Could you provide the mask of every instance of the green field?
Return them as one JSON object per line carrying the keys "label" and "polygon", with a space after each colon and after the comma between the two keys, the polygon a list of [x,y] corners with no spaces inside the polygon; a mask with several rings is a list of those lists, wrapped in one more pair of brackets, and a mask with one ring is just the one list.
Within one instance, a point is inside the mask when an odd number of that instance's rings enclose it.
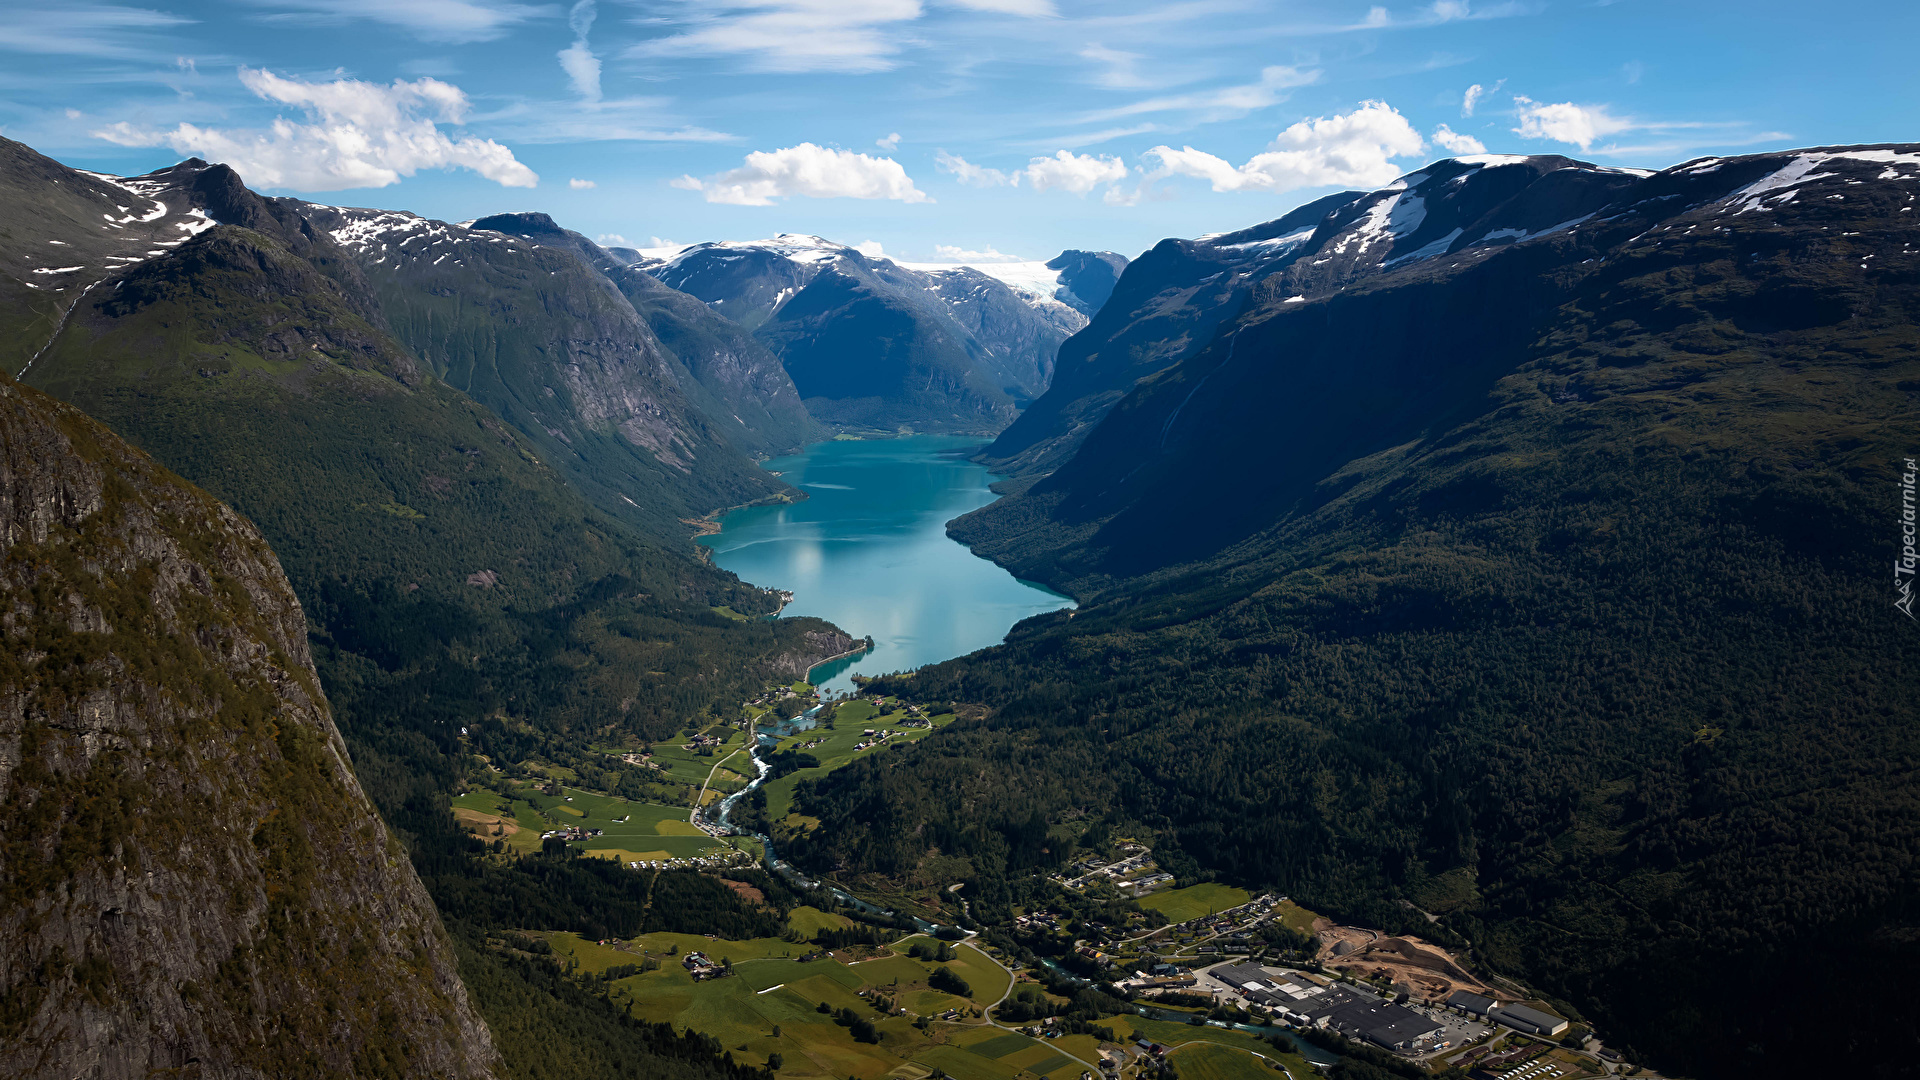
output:
{"label": "green field", "polygon": [[854,925],[853,921],[845,916],[822,911],[813,907],[804,905],[795,908],[789,913],[788,922],[789,927],[801,934],[805,938],[810,939],[823,930],[840,930]]}
{"label": "green field", "polygon": [[1289,1053],[1280,1053],[1268,1042],[1248,1032],[1210,1025],[1193,1025],[1134,1016],[1114,1016],[1101,1021],[1103,1025],[1111,1027],[1118,1037],[1143,1038],[1171,1047],[1194,1042],[1208,1043],[1299,1064],[1301,1077],[1316,1075],[1304,1059]]}
{"label": "green field", "polygon": [[[792,798],[795,788],[805,780],[818,777],[859,757],[875,752],[877,748],[855,751],[854,745],[865,740],[864,729],[891,730],[898,732],[884,745],[894,745],[917,740],[955,719],[951,713],[933,717],[934,728],[900,728],[899,721],[909,718],[903,710],[892,710],[882,714],[867,700],[855,699],[837,707],[833,729],[816,728],[782,740],[776,750],[795,749],[813,756],[821,762],[820,766],[796,771],[766,785],[769,820],[780,821],[792,813]],[[803,747],[816,739],[823,740],[819,746]]]}
{"label": "green field", "polygon": [[730,763],[749,773],[753,772],[745,751],[748,736],[746,732],[732,729],[726,742],[706,756],[684,748],[685,739],[679,736],[670,741],[653,743],[651,761],[660,768],[661,778],[665,781],[692,785],[696,788],[704,782],[715,765],[738,750],[738,756]]}
{"label": "green field", "polygon": [[[560,958],[576,961],[583,972],[596,972],[654,957],[662,969],[620,979],[611,986],[615,1001],[630,1002],[635,1017],[692,1028],[714,1036],[740,1061],[760,1064],[774,1051],[783,1055],[782,1077],[873,1080],[896,1070],[939,1067],[960,1080],[1011,1080],[1017,1071],[1038,1072],[1052,1080],[1075,1080],[1086,1066],[1068,1055],[1080,1052],[1092,1061],[1092,1039],[1036,1041],[975,1020],[939,1023],[933,1033],[913,1028],[913,1015],[881,1015],[858,991],[864,988],[888,995],[912,1014],[929,1015],[990,1004],[1006,992],[1012,977],[971,945],[955,944],[955,959],[942,965],[907,956],[911,944],[935,944],[927,937],[913,937],[891,947],[887,955],[849,964],[830,957],[802,963],[796,958],[811,947],[771,938],[742,941],[715,940],[698,935],[650,934],[616,947],[604,946],[569,933],[545,934]],[[822,1001],[834,1009],[846,1008],[873,1021],[882,1035],[878,1045],[861,1044],[817,1007]],[[679,961],[692,950],[732,962],[733,977],[695,983]],[[972,1000],[933,991],[925,981],[937,966],[947,966],[973,988]],[[797,929],[817,929],[845,923],[841,917],[806,907],[794,911],[789,923]],[[990,1054],[967,1044],[998,1039]]]}
{"label": "green field", "polygon": [[[1182,1080],[1277,1080],[1275,1071],[1268,1061],[1255,1057],[1251,1053],[1208,1042],[1185,1047],[1169,1055]],[[1298,1059],[1300,1067],[1297,1072],[1290,1068],[1287,1073],[1303,1078],[1318,1075],[1302,1059]],[[1269,1060],[1283,1059],[1269,1049],[1266,1053]]]}
{"label": "green field", "polygon": [[1299,906],[1290,900],[1280,902],[1273,913],[1287,927],[1303,934],[1313,934],[1313,921],[1319,918],[1318,914]]}
{"label": "green field", "polygon": [[1154,893],[1138,901],[1141,906],[1161,912],[1173,922],[1184,922],[1244,904],[1251,898],[1246,891],[1214,883],[1206,883],[1185,888]]}
{"label": "green field", "polygon": [[727,846],[706,835],[687,821],[687,808],[640,802],[589,793],[575,788],[563,788],[560,796],[548,796],[530,785],[517,789],[511,802],[494,792],[479,789],[452,800],[454,808],[496,815],[506,809],[505,817],[519,824],[524,831],[510,840],[516,850],[538,850],[540,833],[564,824],[603,829],[603,836],[571,843],[586,854],[620,858],[624,861],[687,858],[722,850]]}

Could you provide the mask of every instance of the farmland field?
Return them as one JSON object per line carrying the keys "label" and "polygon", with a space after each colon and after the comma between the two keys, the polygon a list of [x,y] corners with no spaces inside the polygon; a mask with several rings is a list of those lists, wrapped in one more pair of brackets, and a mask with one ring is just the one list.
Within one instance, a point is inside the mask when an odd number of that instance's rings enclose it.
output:
{"label": "farmland field", "polygon": [[[1086,1066],[1071,1055],[1097,1060],[1092,1039],[1033,1040],[974,1018],[939,1022],[925,1033],[913,1026],[914,1015],[941,1016],[950,1009],[967,1010],[996,1001],[1012,982],[1009,975],[969,944],[954,944],[955,958],[943,963],[908,956],[910,946],[938,944],[921,935],[893,944],[885,956],[847,964],[833,957],[799,962],[812,947],[775,938],[732,941],[685,934],[648,934],[615,948],[556,931],[545,935],[559,959],[574,961],[587,974],[657,958],[661,969],[619,979],[610,988],[615,1001],[631,1005],[634,1017],[702,1031],[720,1040],[738,1062],[761,1064],[771,1052],[782,1054],[782,1080],[875,1080],[890,1073],[898,1077],[941,1069],[957,1080],[1011,1080],[1018,1071],[1047,1076],[1047,1080],[1075,1080]],[[680,961],[696,949],[716,961],[731,961],[733,976],[696,983]],[[879,1044],[860,1043],[828,1013],[817,1011],[823,1002],[831,1010],[848,1009],[876,1024]],[[971,985],[972,1000],[934,991],[926,985],[932,970],[944,965]],[[790,925],[805,932],[844,924],[843,917],[803,907],[791,913]],[[879,1013],[862,989],[890,996],[909,1015]]]}
{"label": "farmland field", "polygon": [[1251,898],[1246,891],[1214,883],[1206,883],[1185,888],[1155,893],[1139,900],[1140,905],[1160,912],[1173,922],[1184,922],[1244,904]]}

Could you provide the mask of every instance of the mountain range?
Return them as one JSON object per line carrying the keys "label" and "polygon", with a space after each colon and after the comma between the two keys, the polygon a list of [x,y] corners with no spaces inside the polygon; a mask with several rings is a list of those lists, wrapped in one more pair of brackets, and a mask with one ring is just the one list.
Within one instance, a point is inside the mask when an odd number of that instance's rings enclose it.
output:
{"label": "mountain range", "polygon": [[[1920,146],[1883,144],[1704,159],[1648,174],[1551,157],[1438,161],[1379,191],[1334,196],[1243,232],[1162,244],[1128,266],[1106,306],[1064,347],[1054,386],[985,453],[1025,473],[1002,500],[951,523],[950,533],[1018,574],[1073,593],[1080,608],[1023,622],[1001,647],[877,683],[876,692],[982,703],[989,718],[802,790],[813,864],[911,876],[932,857],[973,863],[976,913],[1008,898],[1002,882],[1074,853],[1075,822],[1153,834],[1156,857],[1187,880],[1278,881],[1318,909],[1447,940],[1610,1031],[1609,1044],[1688,1076],[1795,1075],[1839,1060],[1859,1076],[1903,1076],[1918,1050],[1897,974],[1918,961],[1920,809],[1909,773],[1920,747],[1920,690],[1887,659],[1910,652],[1915,625],[1899,607],[1894,526],[1920,420]],[[1845,988],[1846,1014],[1803,1010],[1786,987]]]}
{"label": "mountain range", "polygon": [[[603,751],[689,732],[855,643],[819,619],[770,619],[782,598],[691,557],[686,540],[717,510],[802,496],[754,462],[835,434],[978,433],[1007,497],[949,524],[950,534],[1019,575],[1073,594],[1080,606],[1020,623],[1000,646],[873,684],[877,693],[966,705],[966,718],[801,782],[778,840],[808,872],[963,888],[969,920],[1009,925],[1053,871],[1114,836],[1140,837],[1179,880],[1280,888],[1323,913],[1448,944],[1489,978],[1522,981],[1634,1059],[1697,1076],[1902,1075],[1920,1055],[1904,987],[1920,941],[1918,685],[1899,672],[1914,626],[1897,606],[1901,490],[1920,413],[1920,145],[1828,147],[1621,171],[1558,156],[1448,158],[1376,191],[1338,193],[1246,230],[1160,244],[1136,260],[1077,250],[1043,264],[909,265],[805,235],[653,253],[601,245],[533,211],[461,222],[256,195],[228,168],[195,160],[137,178],[84,173],[0,139],[0,351],[0,464],[11,649],[0,672],[0,878],[6,885],[0,1052],[12,1073],[285,1072],[769,1080],[698,1034],[644,1025],[512,942],[529,929],[602,937],[765,924],[751,885],[565,855],[500,856],[456,825],[448,798],[501,763],[648,798],[654,775]],[[1841,1010],[1807,1008],[1809,987],[1845,1000]]]}
{"label": "mountain range", "polygon": [[755,335],[780,357],[813,417],[842,427],[992,434],[1008,424],[1019,408],[1046,390],[1061,341],[1084,325],[1088,303],[1073,292],[1069,279],[1094,296],[1121,257],[1070,252],[1057,259],[1052,290],[1031,283],[1018,290],[982,269],[967,267],[909,267],[813,236],[783,235],[766,241],[695,244],[663,258],[642,258],[629,265],[706,303]]}

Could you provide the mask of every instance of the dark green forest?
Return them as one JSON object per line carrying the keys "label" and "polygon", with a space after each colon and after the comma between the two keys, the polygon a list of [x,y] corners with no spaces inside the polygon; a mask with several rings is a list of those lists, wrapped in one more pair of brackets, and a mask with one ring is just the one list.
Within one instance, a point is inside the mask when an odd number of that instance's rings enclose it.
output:
{"label": "dark green forest", "polygon": [[[796,853],[817,867],[904,875],[936,852],[970,859],[977,917],[988,919],[1019,878],[1073,857],[1089,832],[1138,831],[1178,876],[1281,889],[1336,917],[1450,940],[1487,970],[1524,980],[1597,1023],[1611,1046],[1686,1076],[1793,1076],[1843,1059],[1858,1076],[1910,1075],[1920,1050],[1903,976],[1920,960],[1920,686],[1905,668],[1917,640],[1889,585],[1900,468],[1920,419],[1920,282],[1906,264],[1857,273],[1886,235],[1848,232],[1899,211],[1883,193],[1820,206],[1776,230],[1673,229],[1628,250],[1570,245],[1413,280],[1291,308],[1271,289],[1193,362],[1146,381],[1112,412],[1069,469],[955,525],[955,534],[1025,574],[1076,590],[1083,607],[1026,621],[998,648],[872,684],[877,693],[984,704],[992,711],[802,786],[797,806],[824,823]],[[1787,987],[1819,987],[1848,1001],[1838,1014],[1806,1007]],[[1607,237],[1647,228],[1628,216]],[[1184,442],[1162,439],[1180,414]]]}

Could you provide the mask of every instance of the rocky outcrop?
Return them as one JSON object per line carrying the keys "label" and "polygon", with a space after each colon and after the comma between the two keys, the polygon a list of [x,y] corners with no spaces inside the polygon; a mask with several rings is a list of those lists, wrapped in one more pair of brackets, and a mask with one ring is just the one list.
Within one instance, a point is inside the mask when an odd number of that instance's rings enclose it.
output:
{"label": "rocky outcrop", "polygon": [[0,382],[0,634],[0,1006],[0,1077],[493,1076],[498,1063],[488,1032],[469,1005],[445,932],[414,871],[355,780],[308,655],[306,621],[273,553],[251,524],[68,406],[7,380]]}
{"label": "rocky outcrop", "polygon": [[872,639],[856,639],[836,629],[805,632],[804,637],[806,648],[782,653],[772,659],[774,673],[802,680],[812,668],[822,663],[862,648],[872,648]]}

